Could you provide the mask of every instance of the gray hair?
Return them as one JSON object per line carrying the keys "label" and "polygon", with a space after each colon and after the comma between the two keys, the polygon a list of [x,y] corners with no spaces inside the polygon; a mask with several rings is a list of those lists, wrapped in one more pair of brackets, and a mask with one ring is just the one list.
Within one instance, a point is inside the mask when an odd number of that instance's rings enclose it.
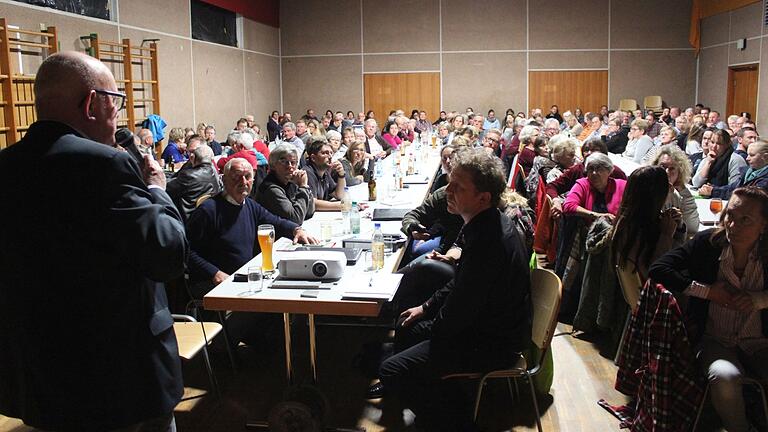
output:
{"label": "gray hair", "polygon": [[228,134],[227,141],[230,145],[234,145],[236,143],[242,145],[244,148],[249,150],[253,148],[253,144],[255,140],[252,134],[250,133],[234,130]]}
{"label": "gray hair", "polygon": [[532,142],[532,139],[540,132],[540,128],[538,126],[530,125],[525,125],[522,129],[519,134],[519,139],[521,143],[525,143]]}
{"label": "gray hair", "polygon": [[249,128],[245,128],[242,132],[248,134],[252,136],[254,142],[260,139],[260,135],[252,128],[248,127]]}
{"label": "gray hair", "polygon": [[585,162],[585,171],[588,172],[592,169],[607,169],[609,172],[613,170],[614,165],[609,156],[599,152],[592,152],[587,158]]}
{"label": "gray hair", "polygon": [[341,140],[342,136],[341,135],[338,131],[334,130],[331,130],[327,131],[325,136],[327,140],[336,139]]}
{"label": "gray hair", "polygon": [[195,161],[195,166],[203,163],[211,163],[214,155],[212,149],[208,145],[204,144],[200,144],[193,152],[194,157]]}
{"label": "gray hair", "polygon": [[491,207],[497,207],[502,193],[506,190],[506,185],[502,163],[500,159],[488,153],[485,149],[479,148],[475,148],[455,152],[451,164],[453,171],[459,169],[464,171],[469,174],[476,189],[480,192],[489,192],[491,196],[490,203]]}
{"label": "gray hair", "polygon": [[233,158],[226,162],[226,163],[223,170],[223,175],[227,175],[231,169],[231,166],[236,162],[244,163],[247,166],[253,168],[250,164],[246,159],[242,158]]}
{"label": "gray hair", "polygon": [[553,158],[557,157],[561,155],[567,151],[575,151],[579,144],[577,139],[572,137],[567,137],[566,135],[558,134],[550,139],[549,144]]}
{"label": "gray hair", "polygon": [[280,160],[285,159],[288,155],[292,154],[298,159],[298,154],[297,149],[294,145],[290,144],[283,143],[278,145],[270,152],[269,159],[269,165],[272,169]]}
{"label": "gray hair", "polygon": [[377,127],[378,127],[378,124],[376,120],[372,118],[367,120],[364,123],[365,126],[369,126],[367,125],[372,124]]}
{"label": "gray hair", "polygon": [[288,128],[295,131],[296,130],[296,126],[295,123],[291,122],[285,122],[282,127],[283,129]]}
{"label": "gray hair", "polygon": [[560,124],[558,120],[554,118],[549,118],[545,120],[544,125],[545,128],[552,127],[559,129]]}

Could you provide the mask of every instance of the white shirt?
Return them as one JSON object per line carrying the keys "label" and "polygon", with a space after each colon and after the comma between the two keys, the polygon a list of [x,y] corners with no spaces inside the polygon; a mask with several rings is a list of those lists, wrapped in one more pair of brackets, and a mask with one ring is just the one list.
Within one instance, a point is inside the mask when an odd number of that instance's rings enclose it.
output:
{"label": "white shirt", "polygon": [[374,136],[374,137],[366,139],[369,145],[371,155],[376,155],[383,151],[383,147],[382,147]]}

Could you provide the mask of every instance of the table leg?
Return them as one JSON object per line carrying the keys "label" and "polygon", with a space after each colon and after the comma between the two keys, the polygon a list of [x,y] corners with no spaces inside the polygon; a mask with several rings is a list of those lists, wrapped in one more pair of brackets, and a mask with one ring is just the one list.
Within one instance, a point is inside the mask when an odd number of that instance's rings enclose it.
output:
{"label": "table leg", "polygon": [[291,336],[290,313],[283,313],[284,323],[284,333],[285,345],[286,367],[287,379],[289,384],[293,384],[293,376],[292,357],[291,340]]}
{"label": "table leg", "polygon": [[316,353],[316,338],[314,314],[308,314],[309,330],[310,357],[311,368],[312,370],[313,383],[317,385],[317,376]]}

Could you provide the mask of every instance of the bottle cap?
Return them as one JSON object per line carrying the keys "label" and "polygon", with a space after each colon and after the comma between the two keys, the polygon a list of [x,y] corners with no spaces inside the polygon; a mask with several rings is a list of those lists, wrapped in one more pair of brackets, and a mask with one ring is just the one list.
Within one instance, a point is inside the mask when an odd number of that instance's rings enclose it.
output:
{"label": "bottle cap", "polygon": [[375,223],[375,229],[379,229],[381,228],[381,224],[379,223]]}
{"label": "bottle cap", "polygon": [[357,205],[357,202],[356,201],[352,201],[352,205]]}

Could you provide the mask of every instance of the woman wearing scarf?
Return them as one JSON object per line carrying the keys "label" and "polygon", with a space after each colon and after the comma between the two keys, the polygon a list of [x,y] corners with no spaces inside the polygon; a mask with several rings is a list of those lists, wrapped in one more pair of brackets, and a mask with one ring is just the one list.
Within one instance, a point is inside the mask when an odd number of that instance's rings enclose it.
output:
{"label": "woman wearing scarf", "polygon": [[712,186],[726,186],[732,183],[738,182],[742,175],[741,172],[742,168],[746,168],[747,164],[743,157],[734,152],[730,135],[725,130],[715,130],[711,136],[709,146],[709,151],[707,155],[700,163],[692,181],[693,186],[697,188],[703,188],[705,193],[707,192],[707,185]]}

